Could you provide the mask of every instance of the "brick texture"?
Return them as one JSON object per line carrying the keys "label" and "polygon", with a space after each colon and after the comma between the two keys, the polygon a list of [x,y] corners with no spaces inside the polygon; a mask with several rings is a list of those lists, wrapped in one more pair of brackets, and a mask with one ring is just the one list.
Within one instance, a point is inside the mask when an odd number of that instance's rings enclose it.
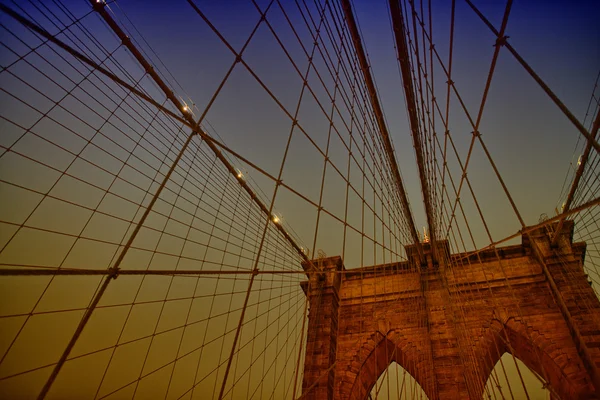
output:
{"label": "brick texture", "polygon": [[600,304],[582,269],[585,252],[585,243],[572,243],[573,223],[563,225],[558,247],[550,247],[550,232],[540,228],[523,237],[522,244],[479,252],[448,256],[448,243],[437,242],[437,258],[432,258],[430,244],[423,244],[428,262],[418,263],[414,246],[407,246],[408,261],[399,263],[345,270],[340,256],[312,261],[322,272],[311,275],[302,287],[309,298],[309,317],[302,393],[308,399],[366,399],[380,375],[395,361],[405,368],[417,381],[430,399],[482,399],[484,386],[494,366],[505,352],[511,353],[546,380],[556,399],[600,399],[593,384],[600,362]]}

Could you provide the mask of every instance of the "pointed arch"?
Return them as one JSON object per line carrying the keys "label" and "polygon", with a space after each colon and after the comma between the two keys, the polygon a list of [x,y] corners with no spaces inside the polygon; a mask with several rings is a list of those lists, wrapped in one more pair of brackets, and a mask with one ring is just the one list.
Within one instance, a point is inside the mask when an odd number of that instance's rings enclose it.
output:
{"label": "pointed arch", "polygon": [[421,360],[419,364],[419,355],[423,357],[414,344],[408,342],[396,331],[392,330],[385,335],[377,332],[370,336],[362,345],[349,372],[354,378],[348,387],[348,400],[362,400],[366,399],[379,378],[392,363],[397,363],[408,372],[421,387],[429,398],[434,398],[427,390],[428,373],[416,367],[426,365]]}
{"label": "pointed arch", "polygon": [[[552,392],[562,399],[596,399],[593,389],[573,343],[569,337],[565,337],[565,341],[559,344],[547,339],[541,331],[527,324],[520,319],[511,317],[504,324],[496,319],[492,320],[489,326],[479,339],[475,352],[479,361],[478,367],[484,380],[479,398],[483,395],[483,388],[496,364],[505,353],[510,353],[533,371],[543,378],[551,388]],[[565,347],[565,342],[570,344]]]}
{"label": "pointed arch", "polygon": [[485,385],[486,389],[484,395],[485,399],[491,398],[521,399],[525,399],[527,394],[532,398],[541,398],[543,389],[543,399],[559,400],[559,397],[552,395],[550,386],[543,387],[533,371],[526,366],[519,358],[507,352],[505,352],[497,363],[488,378]]}
{"label": "pointed arch", "polygon": [[368,395],[367,399],[404,399],[409,397],[419,399],[427,399],[425,392],[412,375],[399,364],[393,360],[379,377]]}

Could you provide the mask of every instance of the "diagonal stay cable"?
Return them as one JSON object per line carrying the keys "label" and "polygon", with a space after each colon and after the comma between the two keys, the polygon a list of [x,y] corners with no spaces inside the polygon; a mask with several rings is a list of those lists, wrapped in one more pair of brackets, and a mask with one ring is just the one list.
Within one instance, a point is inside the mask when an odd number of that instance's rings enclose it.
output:
{"label": "diagonal stay cable", "polygon": [[562,102],[550,88],[508,42],[506,37],[504,37],[502,31],[498,32],[494,26],[490,22],[470,0],[465,0],[467,3],[490,30],[497,36],[499,41],[504,45],[515,58],[525,69],[551,99],[574,125],[581,134],[589,141],[596,151],[600,153],[600,145],[585,128],[582,124]]}
{"label": "diagonal stay cable", "polygon": [[[147,61],[120,27],[108,13],[103,2],[98,3],[90,0],[90,2],[95,9],[133,55],[135,58],[148,73],[177,109],[181,111],[189,124],[192,124],[192,132],[191,137],[202,132],[202,136],[209,136],[201,128],[197,122],[193,120],[193,116],[188,112],[188,108],[182,103],[156,72],[151,64]],[[270,212],[266,206],[249,186],[243,177],[238,176],[238,172],[224,156],[214,143],[207,139],[206,143],[228,170],[256,203],[270,218]],[[296,250],[302,259],[309,263],[308,265],[312,266],[312,264],[301,248],[285,230],[281,224],[274,224],[280,232]]]}

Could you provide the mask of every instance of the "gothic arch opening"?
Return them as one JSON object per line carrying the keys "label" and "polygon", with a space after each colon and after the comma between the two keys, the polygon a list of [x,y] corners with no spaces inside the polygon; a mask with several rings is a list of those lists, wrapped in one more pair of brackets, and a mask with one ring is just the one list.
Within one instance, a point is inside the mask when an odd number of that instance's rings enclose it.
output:
{"label": "gothic arch opening", "polygon": [[490,374],[485,385],[483,399],[508,398],[515,398],[516,399],[527,398],[526,393],[531,400],[543,400],[552,399],[550,390],[544,387],[534,372],[529,369],[521,360],[513,356],[506,351],[497,362]]}
{"label": "gothic arch opening", "polygon": [[[404,378],[404,385],[409,384],[413,392],[408,392],[409,396],[415,393],[420,395],[416,398],[421,398],[421,393],[424,399],[428,397],[423,389],[427,376],[427,372],[421,370],[418,366],[424,367],[424,363],[419,363],[418,357],[414,357],[415,352],[411,345],[401,340],[393,333],[384,336],[377,332],[364,346],[360,353],[368,355],[358,362],[358,366],[354,372],[356,375],[347,399],[353,400],[382,399],[402,399],[406,397],[397,397],[397,389],[395,396],[388,397],[389,380],[400,381]],[[383,394],[380,380],[385,380],[387,385]],[[399,387],[402,391],[407,392],[406,388]]]}
{"label": "gothic arch opening", "polygon": [[[520,320],[509,318],[503,325],[497,320],[492,321],[486,335],[484,335],[478,351],[480,377],[486,380],[485,390],[480,386],[481,395],[485,398],[495,398],[493,393],[495,389],[498,398],[502,398],[499,392],[498,385],[502,386],[502,394],[507,398],[511,398],[509,387],[513,390],[513,398],[518,398],[514,391],[518,392],[522,398],[526,398],[524,385],[531,399],[586,399],[597,398],[593,393],[593,388],[585,373],[585,369],[579,358],[575,345],[568,346],[568,338],[564,338],[562,345],[558,346],[550,340],[538,329]],[[545,381],[549,389],[540,390]],[[500,364],[500,359],[504,365],[504,372]],[[519,371],[523,378],[519,377]],[[516,364],[514,359],[518,360]]]}
{"label": "gothic arch opening", "polygon": [[366,399],[373,400],[394,400],[417,399],[428,399],[424,390],[411,374],[395,361],[392,361],[386,370],[382,373]]}

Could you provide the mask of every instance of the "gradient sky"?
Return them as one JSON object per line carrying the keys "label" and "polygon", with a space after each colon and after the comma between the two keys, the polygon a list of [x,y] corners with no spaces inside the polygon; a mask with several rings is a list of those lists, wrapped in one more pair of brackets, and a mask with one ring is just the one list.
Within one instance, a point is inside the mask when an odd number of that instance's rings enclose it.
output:
{"label": "gradient sky", "polygon": [[[559,195],[579,134],[527,73],[507,51],[501,50],[480,129],[481,133],[527,224],[536,224],[541,213],[554,214],[555,207],[560,206]],[[600,10],[595,2],[534,1],[514,3],[506,32],[512,45],[550,87],[579,120],[583,121],[600,63]],[[121,5],[201,110],[233,57],[186,5],[164,7],[157,2],[129,2]],[[417,226],[426,226],[414,154],[408,126],[386,2],[356,1],[355,8],[380,95]],[[287,122],[241,68],[235,70],[219,101],[213,107],[207,119],[228,145],[271,172],[277,171],[280,159],[267,154],[279,153],[289,130]],[[493,53],[494,36],[464,2],[457,2],[456,16],[453,79],[471,114],[476,117]],[[480,147],[476,144],[469,174],[495,240],[516,232],[520,227]],[[266,28],[261,27],[246,52],[245,60],[274,90],[288,108],[293,109],[300,88],[288,80],[290,72]],[[203,10],[238,50],[259,17],[252,6],[240,1],[235,3],[235,13],[231,4],[217,3],[203,4]],[[450,12],[450,3],[433,1],[434,42],[443,60],[447,64]],[[472,132],[454,95],[451,99],[450,129],[464,162]],[[477,5],[495,26],[499,28],[505,4],[488,0]],[[445,104],[445,78],[436,62],[435,82],[441,105]],[[168,62],[182,57],[189,61],[182,63]],[[296,166],[291,160],[288,168],[293,175]],[[474,214],[469,217],[476,226],[479,218]],[[142,16],[135,12],[142,7],[147,11]],[[478,246],[490,243],[484,237]],[[279,14],[272,19],[277,26]]]}

